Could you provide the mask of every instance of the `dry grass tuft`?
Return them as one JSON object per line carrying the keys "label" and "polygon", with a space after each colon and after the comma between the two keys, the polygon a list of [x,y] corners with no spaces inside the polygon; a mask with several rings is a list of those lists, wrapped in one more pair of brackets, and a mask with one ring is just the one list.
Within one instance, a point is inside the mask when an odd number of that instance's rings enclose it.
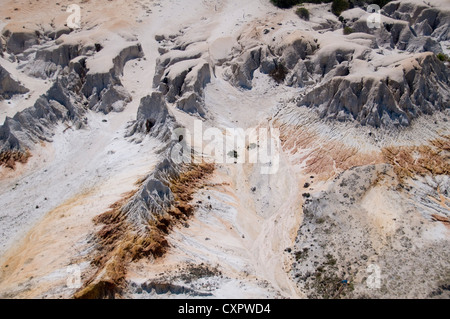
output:
{"label": "dry grass tuft", "polygon": [[450,175],[450,136],[446,136],[440,139],[431,140],[429,145],[412,146],[388,147],[382,149],[382,153],[387,163],[388,163],[394,166],[394,170],[399,180],[402,181],[406,178],[410,177],[412,178],[417,175],[423,176],[428,175]]}
{"label": "dry grass tuft", "polygon": [[432,216],[432,220],[435,221],[439,221],[445,224],[450,226],[450,219],[446,217],[445,217],[435,214],[430,215]]}
{"label": "dry grass tuft", "polygon": [[0,166],[3,165],[8,168],[12,169],[16,169],[15,168],[16,161],[20,163],[25,164],[31,156],[31,153],[27,150],[25,151],[9,151],[1,152],[0,155]]}

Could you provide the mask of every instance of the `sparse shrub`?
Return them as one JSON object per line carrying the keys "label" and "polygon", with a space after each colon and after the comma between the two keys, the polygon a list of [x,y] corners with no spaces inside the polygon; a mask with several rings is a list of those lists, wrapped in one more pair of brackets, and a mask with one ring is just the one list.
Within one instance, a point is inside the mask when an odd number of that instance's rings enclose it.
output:
{"label": "sparse shrub", "polygon": [[303,248],[303,250],[295,252],[295,259],[298,261],[300,261],[307,258],[308,256],[308,250],[310,249],[306,248]]}
{"label": "sparse shrub", "polygon": [[376,4],[380,6],[381,8],[392,0],[376,0],[372,2],[374,3],[372,4]]}
{"label": "sparse shrub", "polygon": [[[393,0],[342,0],[338,1],[334,0],[270,0],[276,6],[283,9],[290,8],[298,4],[308,3],[312,3],[316,4],[333,2],[341,5],[344,4],[344,9],[341,10],[341,12],[353,7],[358,6],[362,7],[366,4],[377,4],[381,7]],[[345,2],[348,5],[345,8]],[[336,14],[337,16],[340,14]]]}
{"label": "sparse shrub", "polygon": [[348,35],[354,32],[354,31],[351,27],[345,26],[347,27],[344,27],[343,31],[344,35]]}
{"label": "sparse shrub", "polygon": [[301,0],[300,3],[312,3],[316,4],[327,3],[331,2],[333,0]]}
{"label": "sparse shrub", "polygon": [[438,53],[437,56],[438,59],[443,62],[450,61],[450,58],[446,55],[443,53]]}
{"label": "sparse shrub", "polygon": [[276,6],[280,8],[281,8],[285,9],[290,8],[300,3],[300,0],[271,0],[272,3]]}
{"label": "sparse shrub", "polygon": [[288,72],[288,71],[284,65],[280,63],[278,63],[273,71],[269,74],[277,83],[281,83],[284,82],[285,79]]}
{"label": "sparse shrub", "polygon": [[337,261],[332,255],[328,253],[325,257],[327,258],[327,261],[325,263],[326,265],[335,266]]}
{"label": "sparse shrub", "polygon": [[203,264],[196,265],[192,264],[188,264],[185,268],[181,270],[184,272],[176,277],[178,278],[185,282],[190,283],[197,280],[204,278],[208,278],[222,275],[222,273],[218,268],[218,266],[212,267]]}
{"label": "sparse shrub", "polygon": [[308,9],[304,8],[305,7],[301,7],[296,10],[296,14],[302,19],[308,21],[309,21],[310,15]]}
{"label": "sparse shrub", "polygon": [[346,10],[349,9],[350,5],[348,1],[346,0],[333,0],[333,2],[331,8],[332,12],[337,16],[340,16],[341,13]]}
{"label": "sparse shrub", "polygon": [[379,6],[381,8],[392,0],[367,0],[363,1],[353,0],[353,4],[357,5],[361,5],[365,3],[368,4],[375,4]]}
{"label": "sparse shrub", "polygon": [[238,152],[235,150],[233,150],[229,152],[226,154],[230,157],[232,157],[236,159],[238,158]]}
{"label": "sparse shrub", "polygon": [[329,3],[333,1],[331,0],[271,0],[272,4],[280,8],[287,9],[285,8],[290,8],[296,5],[306,3],[313,3],[317,4],[324,3]]}
{"label": "sparse shrub", "polygon": [[255,143],[251,143],[247,146],[247,150],[251,150],[256,148],[260,146]]}

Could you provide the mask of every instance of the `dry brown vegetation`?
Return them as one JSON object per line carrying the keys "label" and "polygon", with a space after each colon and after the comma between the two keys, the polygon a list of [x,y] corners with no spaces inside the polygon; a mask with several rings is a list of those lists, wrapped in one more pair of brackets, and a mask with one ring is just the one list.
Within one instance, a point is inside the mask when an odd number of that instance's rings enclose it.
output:
{"label": "dry brown vegetation", "polygon": [[82,289],[75,294],[74,298],[85,299],[114,298],[119,295],[124,286],[128,263],[147,257],[157,258],[163,256],[169,246],[165,237],[176,224],[189,218],[193,212],[193,207],[190,202],[195,191],[203,186],[206,179],[214,170],[214,164],[190,164],[180,175],[170,181],[169,186],[174,196],[174,202],[171,208],[166,212],[162,211],[154,215],[154,220],[149,221],[144,230],[138,229],[128,221],[122,210],[123,206],[136,194],[138,190],[127,193],[121,200],[111,205],[110,210],[96,217],[94,223],[104,225],[96,235],[98,242],[98,252],[92,263],[97,269],[94,275],[88,279]]}
{"label": "dry brown vegetation", "polygon": [[446,217],[445,217],[435,214],[430,215],[432,216],[432,220],[434,221],[438,221],[443,223],[448,227],[450,227],[450,219]]}
{"label": "dry brown vegetation", "polygon": [[446,175],[450,174],[450,136],[444,136],[444,137],[430,141],[430,145],[411,146],[391,147],[382,148],[382,153],[387,163],[393,165],[395,172],[400,180],[409,177],[413,177],[417,175],[424,176],[429,174],[434,175]]}
{"label": "dry brown vegetation", "polygon": [[307,172],[328,178],[333,176],[337,173],[351,168],[357,166],[373,164],[376,164],[381,162],[380,156],[376,153],[361,153],[358,149],[344,145],[344,144],[336,142],[330,142],[318,148],[313,149],[306,155],[301,158],[301,161],[306,161],[307,168]]}
{"label": "dry brown vegetation", "polygon": [[334,177],[337,173],[355,166],[383,163],[383,159],[378,152],[362,152],[357,148],[348,146],[338,141],[323,141],[318,135],[300,127],[280,126],[280,137],[282,144],[284,150],[289,151],[292,155],[300,151],[306,151],[299,159],[299,163],[306,163],[306,174],[317,174],[319,179],[328,179]]}
{"label": "dry brown vegetation", "polygon": [[27,150],[28,151],[9,151],[1,152],[0,155],[0,165],[3,165],[11,169],[15,169],[15,166],[17,162],[24,164],[28,161],[29,157],[31,157],[31,153]]}
{"label": "dry brown vegetation", "polygon": [[300,126],[295,127],[287,124],[282,124],[280,127],[280,138],[282,143],[283,149],[293,155],[299,152],[304,152],[298,159],[299,164],[304,162],[307,175],[310,173],[317,174],[320,179],[326,179],[334,177],[338,173],[355,166],[386,163],[391,164],[400,182],[407,177],[431,175],[448,175],[450,172],[450,136],[448,135],[435,139],[429,141],[428,145],[412,146],[391,146],[382,148],[381,151],[364,152],[354,147],[348,146],[341,142],[337,141],[326,141],[319,135]]}

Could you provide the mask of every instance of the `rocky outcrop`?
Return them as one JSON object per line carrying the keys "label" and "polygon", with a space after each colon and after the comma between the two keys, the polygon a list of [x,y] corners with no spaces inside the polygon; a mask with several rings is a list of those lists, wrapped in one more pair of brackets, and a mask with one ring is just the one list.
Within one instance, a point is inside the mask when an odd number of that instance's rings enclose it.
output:
{"label": "rocky outcrop", "polygon": [[172,220],[167,212],[174,203],[174,195],[169,187],[171,178],[177,178],[170,171],[171,164],[163,160],[153,172],[146,177],[139,189],[128,194],[125,198],[111,206],[111,210],[105,212],[95,217],[94,221],[103,227],[95,234],[95,241],[93,263],[96,268],[95,272],[86,280],[84,285],[74,295],[74,299],[95,299],[112,298],[124,288],[125,277],[129,263],[144,258],[156,258],[163,255],[169,245],[165,238]]}
{"label": "rocky outcrop", "polygon": [[138,132],[160,137],[163,140],[170,138],[169,134],[173,119],[169,114],[166,102],[162,93],[158,92],[153,92],[152,94],[142,98],[138,109],[136,122],[133,125],[128,135],[130,136]]}
{"label": "rocky outcrop", "polygon": [[17,54],[21,53],[34,45],[39,44],[40,42],[39,37],[40,35],[38,31],[22,30],[16,30],[6,27],[3,32],[3,35],[6,40],[6,49],[8,53]]}
{"label": "rocky outcrop", "polygon": [[443,51],[437,39],[428,35],[418,35],[416,31],[406,21],[384,18],[380,28],[368,28],[366,18],[361,18],[354,23],[350,23],[347,25],[356,32],[362,32],[372,34],[377,38],[378,45],[391,48],[396,48],[400,50],[411,52],[430,52],[438,53]]}
{"label": "rocky outcrop", "polygon": [[168,211],[170,207],[174,204],[174,195],[169,187],[171,178],[175,178],[181,171],[181,167],[179,167],[171,161],[168,152],[164,157],[165,159],[160,162],[155,169],[146,179],[142,186],[133,198],[122,208],[122,212],[132,224],[139,228],[141,227],[150,221],[155,220],[158,215],[161,215]]}
{"label": "rocky outcrop", "polygon": [[28,92],[29,90],[22,85],[11,77],[11,75],[4,68],[0,66],[0,99],[8,99],[17,94],[24,94]]}
{"label": "rocky outcrop", "polygon": [[78,56],[78,46],[62,46],[39,53],[45,63],[56,66],[62,70],[49,90],[37,100],[33,106],[17,113],[13,118],[7,117],[4,123],[0,128],[0,153],[6,153],[11,151],[26,152],[36,143],[40,141],[52,141],[54,126],[58,123],[70,121],[74,127],[79,128],[85,125],[84,113],[89,109],[106,113],[113,111],[120,112],[131,99],[130,95],[121,85],[119,77],[122,72],[124,64],[129,60],[143,55],[139,44],[134,44],[122,50],[117,57],[113,59],[113,66],[109,73],[99,73],[89,74],[86,68],[86,56]]}
{"label": "rocky outcrop", "polygon": [[44,79],[52,77],[57,73],[60,72],[69,65],[70,61],[81,55],[81,48],[78,44],[73,45],[69,44],[62,44],[60,45],[54,45],[48,48],[37,50],[33,59],[24,66],[24,70],[28,75]]}
{"label": "rocky outcrop", "polygon": [[93,90],[88,103],[89,108],[97,112],[102,112],[106,114],[112,111],[116,112],[120,112],[124,110],[125,106],[132,100],[131,96],[121,84],[113,84],[109,83],[105,89],[103,89],[99,94],[96,89]]}
{"label": "rocky outcrop", "polygon": [[450,95],[448,89],[448,69],[431,53],[423,53],[414,58],[407,59],[398,64],[394,69],[387,74],[372,77],[352,75],[334,78],[313,89],[299,99],[298,105],[315,108],[322,118],[335,119],[341,121],[356,120],[362,124],[376,127],[403,126],[409,125],[412,120],[422,114],[431,114],[436,111],[444,110],[450,106]]}
{"label": "rocky outcrop", "polygon": [[[141,99],[136,120],[129,129],[128,136],[137,140],[143,134],[158,138],[166,143],[159,151],[161,158],[153,171],[144,179],[136,191],[113,209],[98,216],[97,220],[104,224],[103,228],[97,235],[99,249],[97,260],[98,269],[81,290],[75,294],[75,298],[100,298],[109,296],[111,291],[116,292],[121,289],[128,263],[144,257],[156,258],[162,256],[168,248],[168,242],[165,238],[171,228],[179,222],[187,219],[194,210],[191,204],[192,194],[199,185],[200,181],[213,171],[213,164],[186,164],[173,162],[172,151],[179,152],[180,136],[173,140],[172,131],[177,125],[174,118],[170,115],[167,103],[179,103],[189,94],[199,97],[203,96],[203,89],[210,80],[210,71],[209,64],[200,58],[189,59],[197,54],[189,55],[185,58],[176,50],[174,56],[167,55],[158,61],[154,85],[158,90]],[[110,260],[116,258],[116,248],[122,251],[119,258],[120,272],[108,272]],[[197,99],[188,111],[198,114],[198,107],[202,101]],[[129,253],[128,249],[121,249],[130,246],[134,247]],[[116,80],[112,77],[105,80]],[[104,78],[100,82],[105,83]],[[187,156],[191,157],[190,151]]]}
{"label": "rocky outcrop", "polygon": [[343,37],[342,42],[332,41],[328,36],[315,39],[307,32],[295,31],[273,39],[274,44],[265,44],[263,39],[252,33],[252,37],[240,36],[240,43],[242,51],[238,56],[223,64],[225,68],[224,77],[235,86],[247,89],[252,89],[253,74],[256,70],[269,75],[277,82],[290,86],[307,88],[297,99],[298,105],[310,107],[316,110],[321,118],[342,121],[356,121],[364,125],[379,127],[408,126],[412,120],[423,114],[429,114],[447,109],[450,102],[448,75],[448,68],[430,52],[414,55],[402,54],[394,58],[382,59],[383,50],[376,50],[384,43],[401,50],[421,52],[425,51],[440,52],[440,46],[431,36],[417,36],[414,30],[408,26],[408,22],[387,17],[383,28],[374,31],[367,26],[366,17],[361,9],[354,9],[345,15],[345,23],[355,26],[361,25],[362,31]]}
{"label": "rocky outcrop", "polygon": [[59,66],[64,67],[68,66],[70,61],[80,55],[80,46],[76,44],[72,45],[73,44],[62,44],[46,49],[40,50],[36,52],[36,59],[52,63]]}
{"label": "rocky outcrop", "polygon": [[204,110],[204,90],[206,86],[211,80],[211,67],[203,51],[208,48],[202,43],[191,44],[192,48],[187,45],[182,47],[183,51],[178,47],[164,52],[157,60],[153,85],[153,87],[158,89],[164,96],[168,103],[174,103],[177,108],[188,113],[197,115],[202,117],[206,114]]}
{"label": "rocky outcrop", "polygon": [[[96,233],[96,237],[94,264],[97,268],[94,274],[86,281],[84,286],[73,296],[77,299],[85,299],[112,298],[124,288],[125,277],[129,263],[145,258],[155,259],[164,256],[170,244],[166,238],[172,228],[181,223],[185,223],[192,214],[194,209],[190,202],[196,189],[204,186],[204,182],[214,170],[213,164],[202,164],[194,165],[176,164],[170,160],[169,153],[165,153],[162,161],[158,164],[153,172],[147,176],[137,191],[130,193],[124,200],[115,203],[110,210],[96,217],[94,222],[103,224],[102,229]],[[164,151],[170,151],[170,145]]]}
{"label": "rocky outcrop", "polygon": [[430,6],[431,2],[427,4],[426,2],[420,3],[413,3],[405,1],[393,1],[384,6],[382,11],[384,15],[388,16],[394,19],[406,21],[410,24],[416,35],[423,36],[430,36],[439,41],[445,41],[450,39],[450,31],[448,26],[450,25],[450,11],[449,9]]}
{"label": "rocky outcrop", "polygon": [[120,80],[125,63],[130,60],[142,57],[143,53],[142,49],[139,43],[135,43],[122,49],[118,55],[113,59],[111,69],[104,72],[96,72],[88,71],[85,77],[85,81],[81,90],[82,94],[89,100],[89,108],[106,113],[113,111],[119,111],[124,108],[114,103],[122,101],[126,103],[132,100],[130,94],[124,90]]}
{"label": "rocky outcrop", "polygon": [[154,78],[153,81],[154,88],[158,88],[159,85],[161,85],[161,80],[164,74],[166,69],[177,63],[188,60],[198,59],[204,54],[200,50],[196,49],[194,50],[188,50],[184,51],[178,50],[171,50],[163,54],[157,58]]}
{"label": "rocky outcrop", "polygon": [[403,1],[393,1],[384,6],[382,10],[381,23],[379,28],[368,28],[367,19],[370,16],[359,9],[352,9],[360,14],[343,13],[346,25],[356,32],[362,32],[375,35],[380,46],[383,46],[411,52],[433,52],[436,54],[443,51],[439,42],[450,39],[450,32],[448,26],[450,23],[450,10],[447,8],[431,7],[429,4],[423,3]]}
{"label": "rocky outcrop", "polygon": [[62,44],[60,45],[55,45],[48,48],[41,49],[36,51],[34,59],[28,63],[24,66],[24,70],[28,75],[36,77],[45,79],[46,78],[52,77],[63,69],[68,66],[71,60],[81,55],[81,47],[75,43],[75,45],[69,44]]}
{"label": "rocky outcrop", "polygon": [[177,101],[177,108],[187,113],[196,114],[197,114],[202,117],[203,117],[207,114],[206,113],[203,107],[202,108],[203,101],[199,95],[194,92],[193,92],[186,94],[181,98]]}
{"label": "rocky outcrop", "polygon": [[[316,110],[321,118],[342,121],[356,121],[364,125],[379,127],[408,126],[412,120],[423,114],[429,114],[447,109],[450,102],[448,75],[448,67],[437,59],[435,54],[442,51],[437,39],[432,33],[419,33],[409,24],[424,23],[424,17],[432,13],[427,9],[420,9],[411,17],[392,15],[393,17],[383,16],[381,28],[370,29],[367,24],[368,13],[358,8],[343,12],[344,24],[354,29],[354,33],[343,37],[341,42],[334,41],[328,36],[314,38],[307,32],[295,31],[272,38],[273,44],[265,43],[266,39],[259,32],[250,32],[239,37],[241,52],[230,60],[224,63],[224,77],[235,86],[246,89],[252,89],[253,74],[256,70],[269,75],[277,82],[290,86],[306,88],[297,99],[298,105],[310,107]],[[407,53],[394,58],[383,59],[383,47],[412,52],[425,52],[411,58]],[[434,29],[441,30],[441,21],[446,21],[446,11],[436,9],[432,24]]]}
{"label": "rocky outcrop", "polygon": [[46,36],[51,40],[55,40],[59,38],[61,36],[65,34],[68,34],[73,30],[68,27],[64,26],[57,28],[49,31],[43,34]]}
{"label": "rocky outcrop", "polygon": [[[205,60],[199,59],[193,60],[187,60],[177,63],[166,69],[165,74],[159,86],[160,91],[165,95],[169,103],[174,103],[180,97],[185,93],[185,81],[189,73],[191,73],[197,65],[202,64],[207,64]],[[191,77],[195,77],[195,75],[191,74]]]}
{"label": "rocky outcrop", "polygon": [[67,89],[69,80],[67,77],[60,77],[48,91],[48,92],[40,97],[33,106],[15,114],[13,118],[7,117],[4,123],[0,128],[0,153],[11,151],[16,151],[25,152],[40,141],[52,141],[53,129],[56,124],[63,121],[71,121],[75,127],[82,127],[84,121],[82,117],[85,111],[81,104],[79,99]]}
{"label": "rocky outcrop", "polygon": [[290,34],[274,45],[268,45],[263,42],[254,43],[254,40],[247,39],[246,37],[241,37],[240,42],[242,49],[242,53],[232,60],[225,63],[224,66],[229,66],[225,73],[225,78],[235,86],[247,89],[251,89],[254,72],[258,69],[261,73],[270,75],[278,82],[284,82],[288,85],[297,86],[304,86],[310,79],[307,73],[311,73],[313,67],[310,61],[311,57],[318,48],[317,41],[302,32],[298,31]]}
{"label": "rocky outcrop", "polygon": [[260,46],[244,51],[231,65],[231,81],[233,85],[241,87],[247,89],[252,89],[252,82],[254,72],[261,66],[261,52],[262,48]]}
{"label": "rocky outcrop", "polygon": [[303,32],[293,32],[282,41],[275,49],[276,56],[280,56],[281,62],[285,64],[288,69],[294,68],[297,63],[301,60],[305,60],[309,56],[315,53],[318,48],[317,40],[314,40],[312,37],[302,33]]}

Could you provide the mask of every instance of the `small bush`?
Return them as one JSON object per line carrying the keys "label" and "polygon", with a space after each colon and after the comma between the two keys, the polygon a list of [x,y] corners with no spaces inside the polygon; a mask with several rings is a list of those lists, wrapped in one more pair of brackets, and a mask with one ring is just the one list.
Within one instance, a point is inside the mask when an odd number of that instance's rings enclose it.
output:
{"label": "small bush", "polygon": [[446,55],[443,53],[438,53],[437,56],[438,59],[443,62],[450,61],[450,58]]}
{"label": "small bush", "polygon": [[332,12],[337,16],[340,16],[341,13],[346,10],[349,9],[350,5],[348,1],[346,0],[333,0],[333,2],[331,8]]}
{"label": "small bush", "polygon": [[308,21],[309,21],[310,15],[308,9],[304,8],[305,7],[301,7],[296,10],[296,14],[302,19]]}
{"label": "small bush", "polygon": [[344,27],[343,31],[344,35],[348,35],[354,32],[354,31],[351,27],[345,26],[347,27]]}
{"label": "small bush", "polygon": [[316,4],[325,3],[329,3],[333,1],[334,0],[271,0],[272,4],[280,8],[287,9],[285,8],[290,8],[296,5],[306,3],[312,3]]}
{"label": "small bush", "polygon": [[392,0],[371,0],[373,1],[368,1],[368,4],[375,4],[380,6],[380,8],[381,8]]}
{"label": "small bush", "polygon": [[280,8],[281,8],[285,9],[290,8],[300,3],[300,0],[271,0],[272,3],[276,6]]}
{"label": "small bush", "polygon": [[285,79],[288,72],[287,68],[282,64],[280,63],[278,63],[273,71],[268,74],[278,83],[280,83],[284,82]]}
{"label": "small bush", "polygon": [[[274,5],[280,8],[290,8],[298,4],[309,3],[319,4],[322,3],[329,3],[331,2],[336,3],[337,10],[340,4],[344,9],[341,10],[341,12],[353,7],[357,6],[362,7],[367,4],[376,4],[381,7],[393,0],[342,0],[338,1],[334,0],[270,0]],[[344,4],[347,3],[347,5]],[[340,14],[335,14],[338,15]]]}
{"label": "small bush", "polygon": [[355,7],[363,7],[366,5],[376,4],[377,5],[381,8],[392,0],[349,0],[350,4],[350,8]]}
{"label": "small bush", "polygon": [[239,155],[238,156],[238,152],[235,150],[233,150],[229,152],[226,154],[230,157],[237,159]]}

